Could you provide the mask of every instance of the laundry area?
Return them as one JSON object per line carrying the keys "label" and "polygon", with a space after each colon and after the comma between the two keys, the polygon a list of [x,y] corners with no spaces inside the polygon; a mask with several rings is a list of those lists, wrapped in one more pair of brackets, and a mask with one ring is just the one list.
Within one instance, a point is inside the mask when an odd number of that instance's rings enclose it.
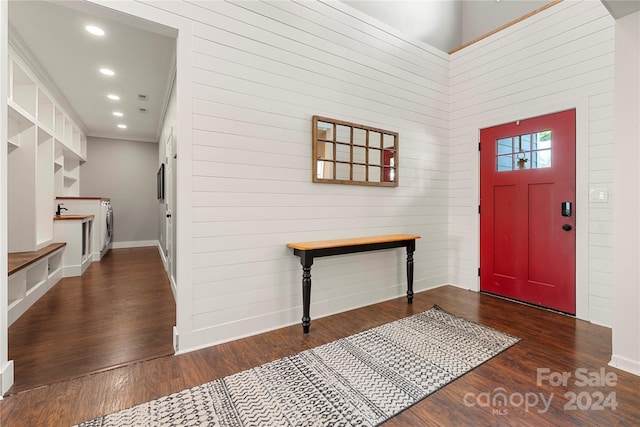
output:
{"label": "laundry area", "polygon": [[56,197],[57,210],[64,211],[59,216],[88,214],[94,215],[92,235],[88,246],[91,252],[91,257],[93,261],[99,261],[106,253],[109,250],[113,234],[113,209],[109,198],[95,197]]}

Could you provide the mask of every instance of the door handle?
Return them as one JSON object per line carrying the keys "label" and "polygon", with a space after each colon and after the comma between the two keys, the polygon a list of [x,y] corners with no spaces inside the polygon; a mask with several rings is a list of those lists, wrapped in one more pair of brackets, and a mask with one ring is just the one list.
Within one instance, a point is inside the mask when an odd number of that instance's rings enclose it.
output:
{"label": "door handle", "polygon": [[572,230],[572,226],[569,224],[565,224],[561,226],[564,231],[568,231]]}

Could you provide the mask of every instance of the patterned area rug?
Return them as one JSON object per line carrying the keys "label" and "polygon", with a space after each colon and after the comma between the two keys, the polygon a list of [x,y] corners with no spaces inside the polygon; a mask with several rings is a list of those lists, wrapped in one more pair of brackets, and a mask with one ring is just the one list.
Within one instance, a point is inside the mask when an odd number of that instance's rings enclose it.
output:
{"label": "patterned area rug", "polygon": [[519,338],[455,316],[434,305],[430,310],[220,379],[121,411],[79,424],[84,427],[129,426],[374,426],[380,424],[467,372],[518,342]]}

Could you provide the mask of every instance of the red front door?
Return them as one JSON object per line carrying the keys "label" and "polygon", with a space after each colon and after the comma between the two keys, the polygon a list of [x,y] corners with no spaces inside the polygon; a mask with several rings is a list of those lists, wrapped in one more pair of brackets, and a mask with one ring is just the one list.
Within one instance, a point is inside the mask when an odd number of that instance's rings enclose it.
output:
{"label": "red front door", "polygon": [[575,109],[563,112],[524,120],[481,130],[480,222],[481,252],[480,268],[481,290],[568,313],[575,314]]}

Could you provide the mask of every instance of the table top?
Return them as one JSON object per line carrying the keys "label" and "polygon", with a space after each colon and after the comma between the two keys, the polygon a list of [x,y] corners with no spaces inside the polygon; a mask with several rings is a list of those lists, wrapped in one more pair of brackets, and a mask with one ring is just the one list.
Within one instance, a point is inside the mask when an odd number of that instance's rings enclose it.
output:
{"label": "table top", "polygon": [[392,234],[388,235],[383,235],[362,237],[341,239],[337,239],[317,241],[287,243],[288,247],[301,250],[306,250],[323,249],[340,247],[361,245],[411,240],[415,240],[422,237],[418,235],[404,234]]}

